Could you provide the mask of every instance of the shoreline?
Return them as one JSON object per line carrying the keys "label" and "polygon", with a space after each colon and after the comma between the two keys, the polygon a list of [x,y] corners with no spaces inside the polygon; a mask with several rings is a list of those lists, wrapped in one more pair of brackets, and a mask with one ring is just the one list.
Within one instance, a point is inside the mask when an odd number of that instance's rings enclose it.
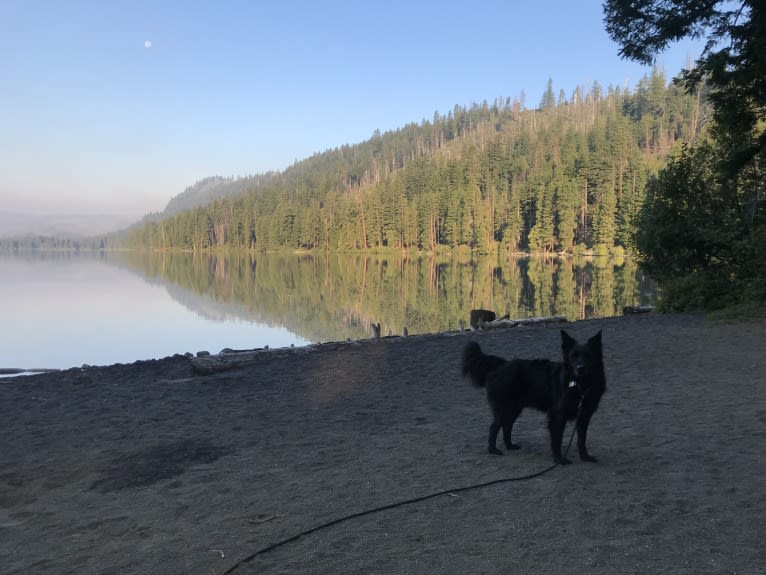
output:
{"label": "shoreline", "polygon": [[289,347],[254,364],[208,375],[195,374],[185,356],[27,376],[0,387],[0,418],[4,423],[0,468],[0,549],[6,573],[223,573],[257,550],[345,515],[443,490],[537,472],[551,465],[544,415],[525,410],[516,427],[521,450],[496,458],[485,453],[489,415],[484,394],[459,378],[459,355],[466,342],[475,339],[487,352],[508,357],[558,357],[561,327],[581,339],[603,328],[608,390],[591,424],[588,445],[600,464],[576,462],[529,481],[491,486],[360,517],[303,537],[237,567],[234,573],[545,573],[559,575],[586,568],[593,573],[751,573],[765,563],[762,484],[766,469],[762,447],[766,426],[766,359],[762,354],[766,320],[713,324],[700,316],[648,315],[447,335],[433,334],[325,344],[310,354]]}

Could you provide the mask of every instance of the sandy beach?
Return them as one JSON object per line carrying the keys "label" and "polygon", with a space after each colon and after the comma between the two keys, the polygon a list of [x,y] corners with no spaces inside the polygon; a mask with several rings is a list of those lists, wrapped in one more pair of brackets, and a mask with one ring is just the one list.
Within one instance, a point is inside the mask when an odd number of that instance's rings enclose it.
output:
{"label": "sandy beach", "polygon": [[[468,333],[389,338],[264,354],[258,364],[210,375],[197,375],[185,356],[0,380],[0,574],[223,574],[351,574],[551,574],[590,573],[757,574],[766,566],[766,321],[760,320],[720,323],[689,315],[650,315]],[[580,463],[573,445],[571,466],[559,466],[537,478],[451,493],[451,489],[534,473],[552,465],[544,414],[525,410],[513,431],[521,450],[500,457],[486,454],[486,435],[490,417],[483,391],[470,386],[459,375],[460,350],[470,340],[477,340],[485,351],[506,357],[559,357],[560,327],[583,340],[602,328],[608,389],[590,426],[589,449],[600,463]],[[256,551],[338,517],[441,491],[443,495],[346,521],[308,535],[244,562]]]}

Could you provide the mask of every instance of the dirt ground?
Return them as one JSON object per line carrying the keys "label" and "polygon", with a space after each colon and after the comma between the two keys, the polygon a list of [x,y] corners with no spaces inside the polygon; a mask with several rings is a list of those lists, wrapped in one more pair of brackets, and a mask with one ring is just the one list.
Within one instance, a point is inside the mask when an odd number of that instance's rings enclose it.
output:
{"label": "dirt ground", "polygon": [[[523,449],[500,457],[485,453],[489,413],[483,393],[459,378],[459,351],[473,338],[485,351],[507,357],[559,357],[560,325],[512,328],[475,333],[394,338],[271,354],[258,365],[200,377],[184,357],[0,380],[0,572],[8,574],[224,574],[372,573],[387,574],[477,574],[762,573],[766,562],[766,356],[766,321],[712,323],[698,316],[668,315],[585,321],[563,326],[581,340],[603,328],[608,388],[589,430],[589,449],[601,462],[581,463],[572,447],[573,464],[532,479],[451,493],[451,489],[534,473],[551,465],[544,415],[525,410],[513,432]],[[444,495],[356,518],[322,529],[250,559],[257,550],[346,515],[441,491]]]}

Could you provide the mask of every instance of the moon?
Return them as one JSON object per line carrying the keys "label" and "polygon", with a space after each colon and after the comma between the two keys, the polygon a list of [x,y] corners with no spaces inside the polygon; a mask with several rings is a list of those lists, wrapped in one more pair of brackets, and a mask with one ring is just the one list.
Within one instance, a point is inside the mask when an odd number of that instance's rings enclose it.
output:
{"label": "moon", "polygon": [[147,49],[152,47],[152,42],[150,40],[146,40],[144,43],[145,48],[147,48]]}

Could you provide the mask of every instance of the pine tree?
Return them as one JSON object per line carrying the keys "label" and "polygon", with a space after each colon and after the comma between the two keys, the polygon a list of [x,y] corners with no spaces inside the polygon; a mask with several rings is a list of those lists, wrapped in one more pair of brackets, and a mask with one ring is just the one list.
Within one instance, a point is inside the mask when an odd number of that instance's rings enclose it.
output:
{"label": "pine tree", "polygon": [[540,105],[540,109],[544,110],[553,109],[556,105],[556,101],[553,89],[553,83],[552,79],[549,79],[546,84],[546,88],[543,94]]}

